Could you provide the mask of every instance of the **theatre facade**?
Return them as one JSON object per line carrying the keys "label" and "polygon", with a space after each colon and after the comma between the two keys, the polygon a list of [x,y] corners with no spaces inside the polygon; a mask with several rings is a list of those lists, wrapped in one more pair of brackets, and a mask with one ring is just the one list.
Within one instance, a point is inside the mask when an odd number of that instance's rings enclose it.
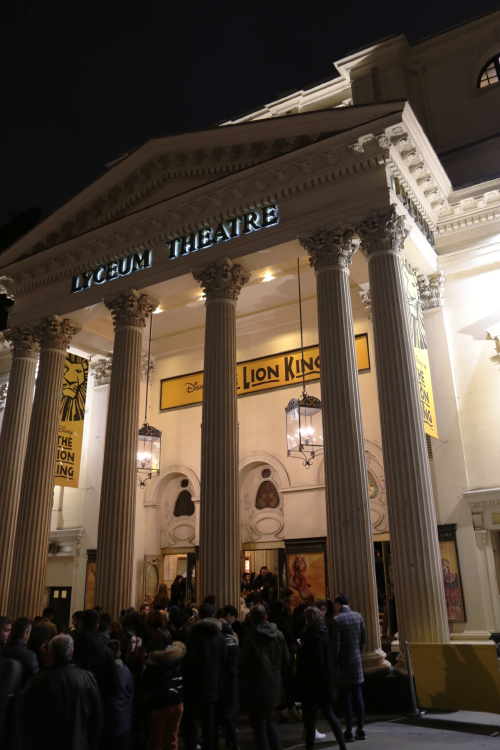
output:
{"label": "theatre facade", "polygon": [[337,77],[210,130],[155,139],[109,164],[105,174],[1,255],[2,282],[14,301],[1,349],[0,548],[3,576],[0,604],[2,614],[35,616],[50,602],[62,620],[75,610],[98,604],[113,615],[154,595],[159,584],[185,574],[192,601],[214,592],[219,604],[239,604],[240,573],[267,565],[300,602],[308,591],[321,598],[345,591],[366,620],[369,638],[363,664],[367,672],[388,669],[380,639],[375,550],[381,555],[393,650],[403,642],[484,641],[500,629],[500,147],[497,125],[500,112],[499,46],[493,29],[499,12],[413,46],[399,36],[335,62]]}

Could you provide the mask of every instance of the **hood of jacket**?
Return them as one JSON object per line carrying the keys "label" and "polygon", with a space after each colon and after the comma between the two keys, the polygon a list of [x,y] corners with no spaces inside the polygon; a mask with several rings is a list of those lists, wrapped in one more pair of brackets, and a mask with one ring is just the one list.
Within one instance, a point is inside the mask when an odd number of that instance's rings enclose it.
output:
{"label": "hood of jacket", "polygon": [[212,638],[221,632],[216,620],[212,618],[203,618],[205,619],[198,620],[193,624],[190,630],[190,635],[203,638]]}
{"label": "hood of jacket", "polygon": [[254,636],[257,640],[261,640],[266,641],[273,640],[279,638],[279,631],[275,623],[273,623],[266,621],[258,625],[253,628],[254,632]]}
{"label": "hood of jacket", "polygon": [[174,642],[169,648],[164,651],[155,651],[150,653],[148,661],[151,665],[172,669],[183,659],[187,651],[186,646],[180,642]]}

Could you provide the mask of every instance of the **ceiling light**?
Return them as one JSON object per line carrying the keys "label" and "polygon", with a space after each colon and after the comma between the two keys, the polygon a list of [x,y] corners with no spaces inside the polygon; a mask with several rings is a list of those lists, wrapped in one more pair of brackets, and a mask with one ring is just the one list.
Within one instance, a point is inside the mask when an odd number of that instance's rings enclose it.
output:
{"label": "ceiling light", "polygon": [[262,280],[263,282],[267,282],[272,280],[275,278],[272,274],[271,272],[266,272]]}
{"label": "ceiling light", "polygon": [[159,308],[157,308],[154,312],[153,310],[153,314],[159,314],[163,312],[163,310]]}

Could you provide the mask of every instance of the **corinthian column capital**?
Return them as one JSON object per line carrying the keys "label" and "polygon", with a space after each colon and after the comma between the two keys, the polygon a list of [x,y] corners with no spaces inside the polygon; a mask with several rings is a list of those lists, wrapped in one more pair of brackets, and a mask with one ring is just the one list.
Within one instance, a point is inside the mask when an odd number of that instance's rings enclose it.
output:
{"label": "corinthian column capital", "polygon": [[4,332],[4,336],[10,343],[12,351],[14,357],[21,358],[19,357],[37,359],[39,351],[39,343],[36,330],[32,325],[25,325],[14,329]]}
{"label": "corinthian column capital", "polygon": [[353,242],[352,238],[354,233],[352,230],[345,231],[341,225],[332,230],[328,230],[321,228],[317,229],[313,235],[309,237],[299,237],[300,243],[306,250],[309,256],[311,266],[317,271],[323,268],[332,267],[342,268],[347,270],[352,261],[352,257],[356,250],[358,243]]}
{"label": "corinthian column capital", "polygon": [[131,290],[128,292],[119,294],[114,298],[104,300],[105,305],[111,312],[115,329],[126,327],[144,328],[149,315],[157,308],[158,302],[150,298],[145,294],[141,294],[135,290]]}
{"label": "corinthian column capital", "polygon": [[35,327],[36,334],[39,341],[41,349],[55,349],[65,351],[69,346],[74,336],[81,330],[81,326],[76,325],[74,322],[67,318],[62,318],[56,314],[42,321],[42,322]]}
{"label": "corinthian column capital", "polygon": [[361,249],[368,257],[377,252],[393,252],[400,253],[406,238],[409,234],[409,230],[405,224],[405,218],[397,214],[396,208],[393,204],[388,211],[382,213],[376,212],[371,212],[365,221],[356,224],[355,228],[362,242]]}
{"label": "corinthian column capital", "polygon": [[242,287],[249,281],[251,274],[241,266],[234,264],[229,258],[225,258],[210,264],[202,268],[192,269],[192,274],[195,280],[200,283],[205,294],[207,300],[218,299],[225,299],[236,301],[238,298]]}

